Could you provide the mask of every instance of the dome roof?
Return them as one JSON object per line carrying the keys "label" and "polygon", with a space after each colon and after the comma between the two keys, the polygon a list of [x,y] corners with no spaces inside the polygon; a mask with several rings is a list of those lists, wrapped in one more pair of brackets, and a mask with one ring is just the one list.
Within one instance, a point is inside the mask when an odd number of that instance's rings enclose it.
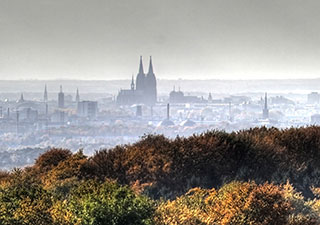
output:
{"label": "dome roof", "polygon": [[160,122],[159,126],[174,126],[175,124],[171,121],[172,120],[167,119],[163,120],[162,122]]}
{"label": "dome roof", "polygon": [[187,127],[191,127],[197,124],[193,121],[189,119],[188,119],[184,121],[179,125]]}

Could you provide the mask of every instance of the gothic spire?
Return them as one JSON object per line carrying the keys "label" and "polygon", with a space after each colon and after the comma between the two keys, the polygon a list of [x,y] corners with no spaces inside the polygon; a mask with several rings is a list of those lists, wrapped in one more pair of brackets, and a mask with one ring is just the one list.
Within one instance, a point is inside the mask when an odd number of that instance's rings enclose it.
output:
{"label": "gothic spire", "polygon": [[76,96],[76,102],[80,102],[80,100],[79,89],[77,87]]}
{"label": "gothic spire", "polygon": [[140,58],[139,73],[137,74],[136,83],[136,90],[140,91],[144,91],[145,89],[145,82],[146,84],[145,78],[146,78],[144,73],[142,60],[142,56],[140,56]]}
{"label": "gothic spire", "polygon": [[45,85],[44,94],[44,101],[47,102],[48,100],[47,87],[46,83]]}
{"label": "gothic spire", "polygon": [[148,74],[153,74],[153,69],[152,60],[152,56],[150,56],[149,69]]}
{"label": "gothic spire", "polygon": [[267,93],[265,93],[265,101],[264,108],[267,109],[268,108],[267,105]]}
{"label": "gothic spire", "polygon": [[22,92],[20,98],[19,102],[24,102],[24,97]]}
{"label": "gothic spire", "polygon": [[142,60],[142,56],[140,56],[140,61],[139,70],[139,74],[144,74],[143,65]]}
{"label": "gothic spire", "polygon": [[131,90],[134,90],[134,75],[132,75],[131,88]]}

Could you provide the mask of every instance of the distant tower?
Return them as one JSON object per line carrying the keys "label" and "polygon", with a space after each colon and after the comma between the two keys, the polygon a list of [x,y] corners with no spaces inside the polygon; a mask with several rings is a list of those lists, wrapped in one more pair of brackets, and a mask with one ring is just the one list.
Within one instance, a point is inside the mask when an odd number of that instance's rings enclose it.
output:
{"label": "distant tower", "polygon": [[131,88],[131,90],[134,90],[135,88],[134,80],[134,76],[132,75]]}
{"label": "distant tower", "polygon": [[18,135],[19,131],[19,111],[17,111],[16,114],[16,132]]}
{"label": "distant tower", "polygon": [[268,119],[269,117],[269,111],[267,103],[267,93],[265,93],[264,107],[263,110],[263,119]]}
{"label": "distant tower", "polygon": [[80,102],[80,97],[78,88],[77,87],[76,96],[76,101],[77,103]]}
{"label": "distant tower", "polygon": [[170,105],[168,102],[167,107],[167,120],[170,120]]}
{"label": "distant tower", "polygon": [[208,102],[212,103],[210,102],[212,102],[212,96],[210,92],[209,94],[208,98]]}
{"label": "distant tower", "polygon": [[146,84],[145,91],[145,96],[147,104],[152,105],[154,105],[157,101],[157,84],[155,75],[153,71],[152,58],[150,55],[149,68],[146,78],[146,81],[145,86]]}
{"label": "distant tower", "polygon": [[47,102],[48,100],[47,86],[45,83],[44,96],[44,102]]}
{"label": "distant tower", "polygon": [[62,91],[62,87],[60,84],[60,92],[58,94],[58,107],[60,108],[64,108],[64,93]]}
{"label": "distant tower", "polygon": [[136,108],[136,115],[137,117],[141,117],[142,115],[142,106],[141,105],[137,105]]}
{"label": "distant tower", "polygon": [[141,55],[140,58],[139,73],[137,74],[136,83],[136,90],[140,91],[144,91],[145,87],[145,76],[143,68],[142,57]]}
{"label": "distant tower", "polygon": [[48,104],[47,102],[45,106],[45,110],[46,120],[48,118],[48,114],[49,108],[48,109]]}
{"label": "distant tower", "polygon": [[231,102],[229,102],[229,121],[232,122],[233,122],[232,108]]}
{"label": "distant tower", "polygon": [[24,102],[24,97],[22,92],[19,100],[19,102]]}

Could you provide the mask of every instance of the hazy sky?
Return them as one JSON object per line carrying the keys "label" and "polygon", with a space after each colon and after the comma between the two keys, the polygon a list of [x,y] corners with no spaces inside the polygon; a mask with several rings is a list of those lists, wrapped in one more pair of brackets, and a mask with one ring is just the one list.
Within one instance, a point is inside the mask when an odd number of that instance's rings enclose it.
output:
{"label": "hazy sky", "polygon": [[157,78],[239,79],[288,78],[309,78],[320,77],[320,0],[314,0],[0,0],[0,79],[55,79],[59,78],[70,79],[126,79],[137,73],[139,56],[143,54],[145,67],[147,69],[149,55],[153,56],[154,67]]}

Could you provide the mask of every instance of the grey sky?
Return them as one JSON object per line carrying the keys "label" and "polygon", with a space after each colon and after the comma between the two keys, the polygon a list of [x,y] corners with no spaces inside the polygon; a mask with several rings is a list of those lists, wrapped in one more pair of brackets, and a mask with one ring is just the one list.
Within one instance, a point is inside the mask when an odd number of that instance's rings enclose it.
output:
{"label": "grey sky", "polygon": [[139,56],[143,54],[145,67],[147,69],[149,55],[153,56],[155,71],[158,78],[175,78],[230,79],[295,78],[320,77],[320,0],[144,0],[0,0],[0,79],[54,79],[58,78],[73,79],[126,79],[137,73]]}

